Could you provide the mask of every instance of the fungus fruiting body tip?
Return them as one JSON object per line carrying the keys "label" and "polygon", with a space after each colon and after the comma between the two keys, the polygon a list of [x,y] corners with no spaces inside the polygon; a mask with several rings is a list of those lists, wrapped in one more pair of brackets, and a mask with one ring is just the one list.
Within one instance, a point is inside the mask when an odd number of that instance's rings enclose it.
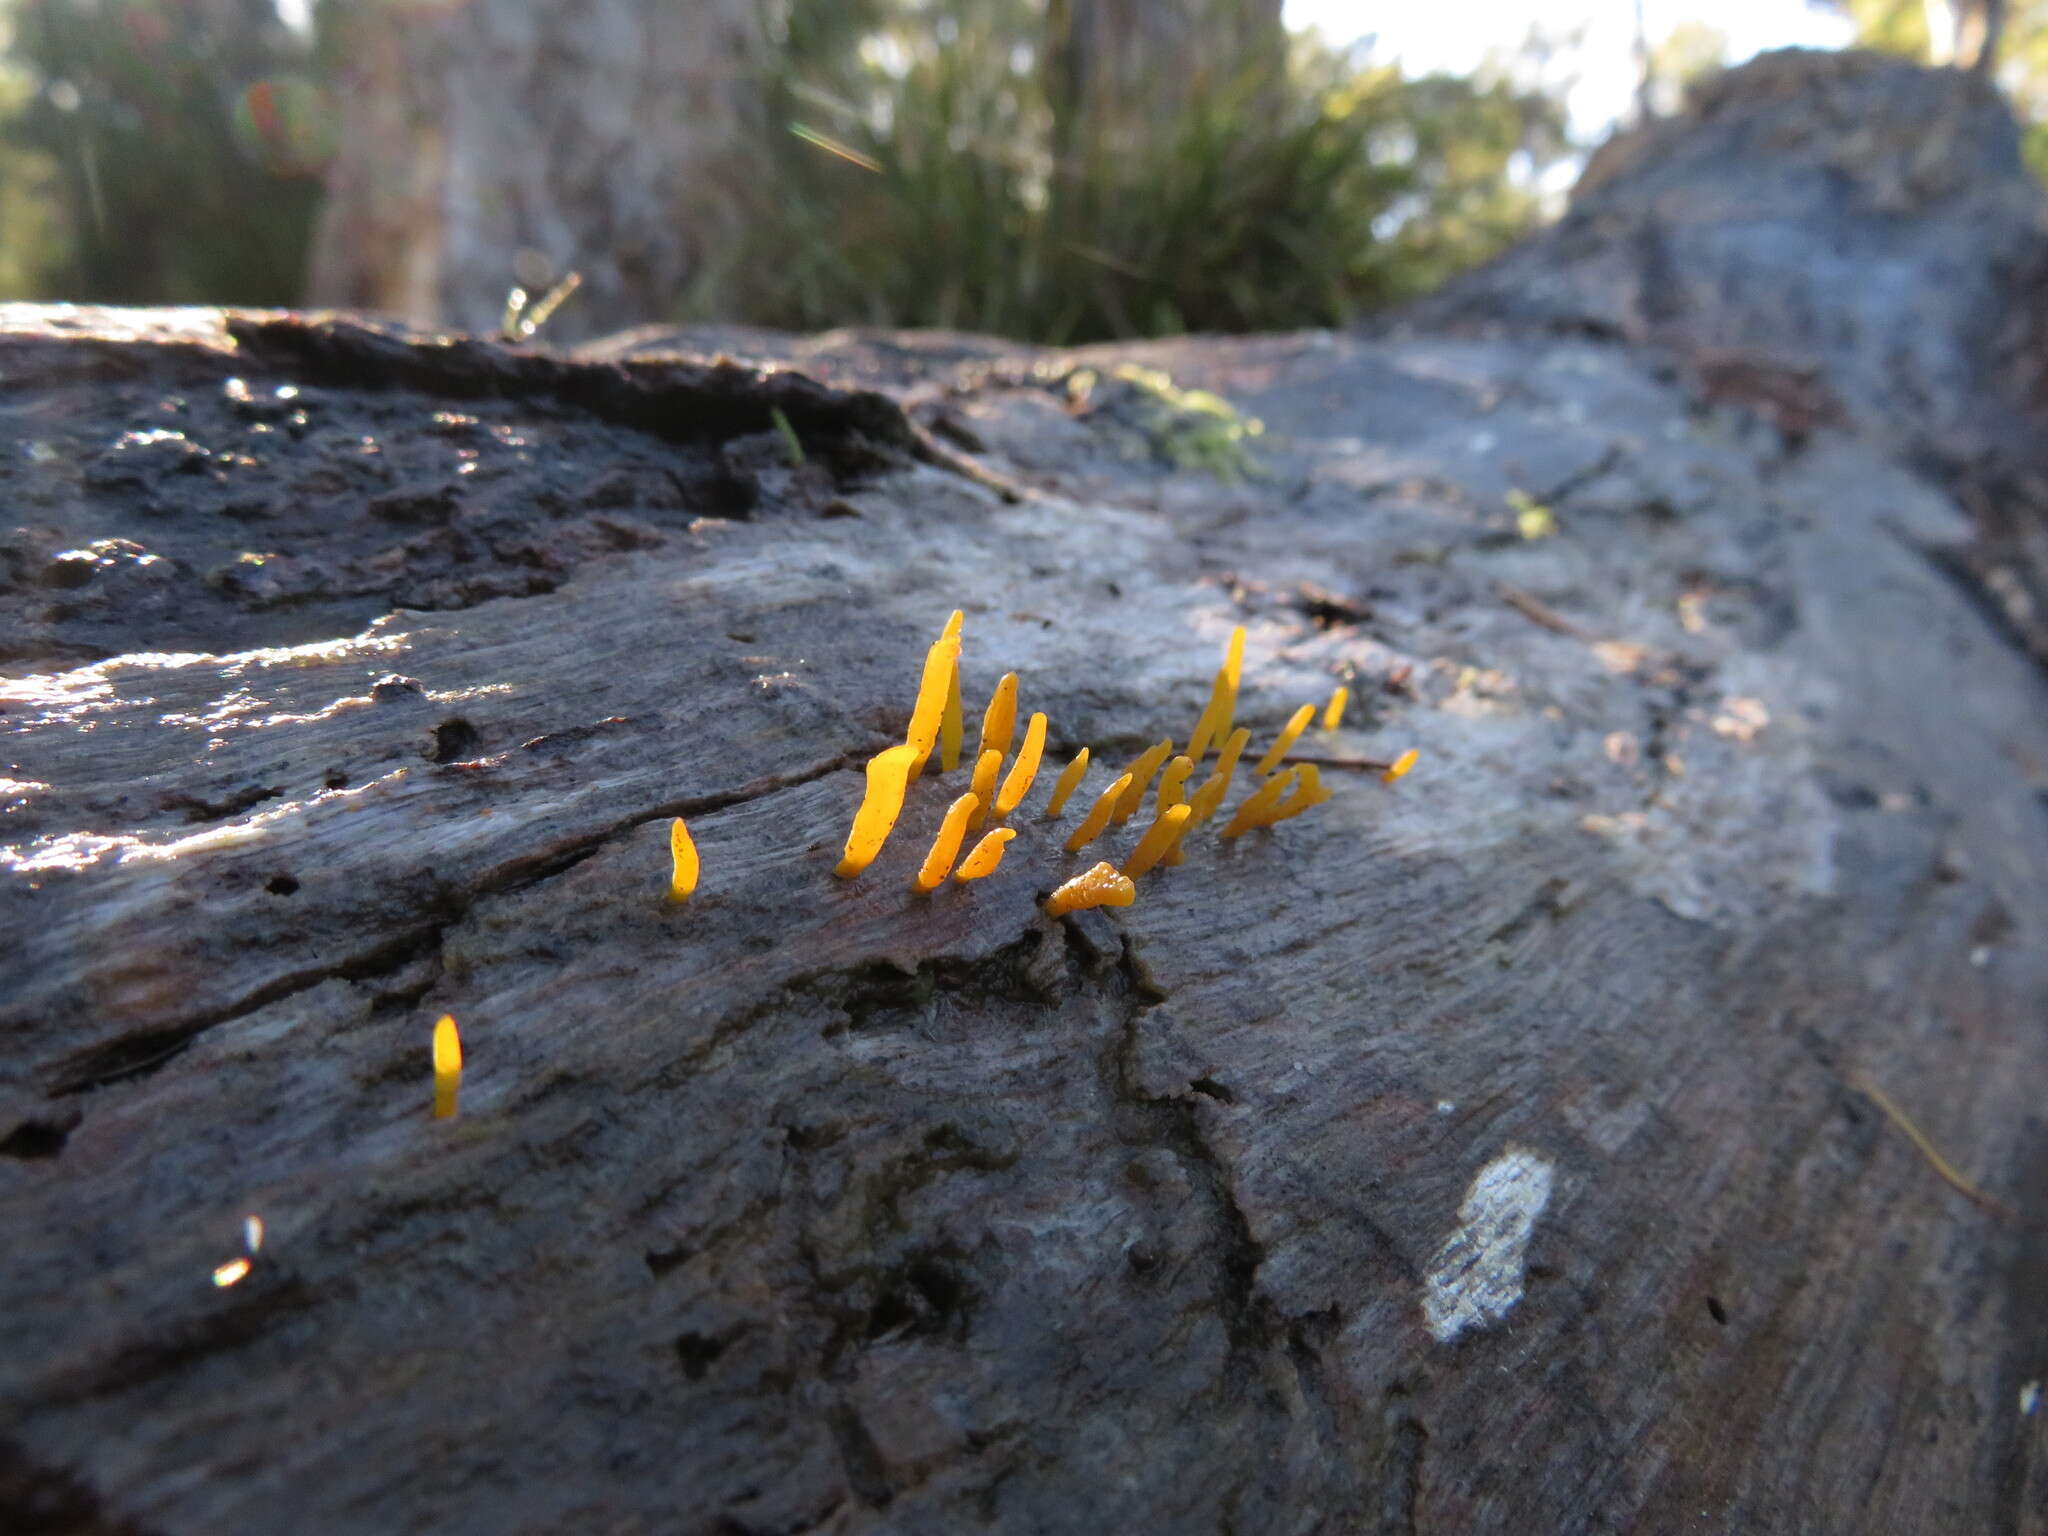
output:
{"label": "fungus fruiting body tip", "polygon": [[1186,828],[1192,813],[1190,806],[1179,804],[1164,808],[1136,846],[1124,865],[1121,873],[1133,880],[1149,872],[1178,842]]}
{"label": "fungus fruiting body tip", "polygon": [[1108,827],[1122,797],[1132,782],[1132,774],[1126,772],[1105,789],[1097,799],[1084,819],[1065,844],[1065,851],[1072,853],[1078,852]]}
{"label": "fungus fruiting body tip", "polygon": [[906,743],[880,752],[866,764],[866,790],[834,874],[846,879],[858,875],[879,853],[899,817],[910,777],[915,773],[917,747]]}
{"label": "fungus fruiting body tip", "polygon": [[1323,730],[1335,732],[1340,726],[1349,697],[1348,686],[1339,685],[1334,690],[1324,710],[1322,724]]}
{"label": "fungus fruiting body tip", "polygon": [[1164,739],[1144,751],[1134,762],[1125,777],[1129,781],[1114,810],[1112,824],[1121,826],[1134,815],[1142,803],[1145,792],[1161,765],[1172,752],[1172,739]]}
{"label": "fungus fruiting body tip", "polygon": [[672,856],[672,876],[669,899],[675,902],[685,902],[696,889],[700,871],[700,858],[683,818],[672,819],[670,845]]}
{"label": "fungus fruiting body tip", "polygon": [[1024,741],[995,798],[994,813],[999,818],[1009,815],[1024,799],[1034,782],[1041,763],[1048,724],[1046,715],[1041,712],[1032,715],[1026,730]]}
{"label": "fungus fruiting body tip", "polygon": [[1058,777],[1044,813],[1049,818],[1055,818],[1061,814],[1067,801],[1084,777],[1090,757],[1090,749],[1084,746]]}
{"label": "fungus fruiting body tip", "polygon": [[1304,704],[1297,709],[1267,752],[1260,760],[1255,771],[1262,778],[1274,772],[1296,740],[1307,727],[1316,712],[1313,704]]}
{"label": "fungus fruiting body tip", "polygon": [[1390,784],[1405,776],[1415,765],[1419,757],[1419,751],[1414,748],[1409,748],[1399,755],[1380,775],[1383,783]]}
{"label": "fungus fruiting body tip", "polygon": [[994,873],[1001,863],[1007,844],[1016,834],[1013,828],[997,828],[986,834],[963,859],[953,875],[954,881],[963,883],[983,878]]}
{"label": "fungus fruiting body tip", "polygon": [[460,1083],[463,1069],[463,1054],[457,1025],[452,1015],[444,1014],[435,1023],[432,1039],[432,1057],[434,1081],[434,1118],[453,1118],[457,1112]]}
{"label": "fungus fruiting body tip", "polygon": [[928,853],[913,882],[915,891],[928,893],[938,888],[952,871],[969,821],[979,804],[978,797],[970,793],[957,797],[949,807]]}
{"label": "fungus fruiting body tip", "polygon": [[1135,886],[1131,879],[1104,860],[1069,880],[1053,891],[1043,907],[1047,915],[1056,918],[1071,912],[1102,906],[1129,906],[1135,901]]}

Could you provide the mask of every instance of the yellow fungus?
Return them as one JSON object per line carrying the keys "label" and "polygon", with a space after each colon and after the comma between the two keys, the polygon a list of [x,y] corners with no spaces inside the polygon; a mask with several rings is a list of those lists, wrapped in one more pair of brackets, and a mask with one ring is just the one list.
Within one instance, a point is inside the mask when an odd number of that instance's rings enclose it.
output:
{"label": "yellow fungus", "polygon": [[1172,757],[1161,776],[1157,804],[1161,809],[1186,802],[1185,785],[1193,770],[1193,760],[1185,755]]}
{"label": "yellow fungus", "polygon": [[918,750],[908,743],[881,751],[866,764],[866,791],[851,828],[835,874],[847,879],[857,875],[877,856],[892,831],[902,807],[910,777],[914,774]]}
{"label": "yellow fungus", "polygon": [[1007,756],[1014,737],[1017,706],[1018,681],[1016,673],[1006,673],[998,683],[983,717],[979,750],[982,754],[992,749],[1001,757]]}
{"label": "yellow fungus", "polygon": [[432,1058],[434,1078],[434,1118],[450,1118],[455,1116],[463,1067],[462,1049],[456,1023],[452,1015],[444,1014],[435,1024],[432,1039]]}
{"label": "yellow fungus", "polygon": [[1263,824],[1270,826],[1300,814],[1332,798],[1331,792],[1322,786],[1318,768],[1313,764],[1298,765],[1297,788],[1268,814]]}
{"label": "yellow fungus", "polygon": [[1293,715],[1257,766],[1256,773],[1262,778],[1273,773],[1296,740],[1307,727],[1315,712],[1313,704],[1304,704]]}
{"label": "yellow fungus", "polygon": [[1220,668],[1212,683],[1212,690],[1190,738],[1187,755],[1199,762],[1213,743],[1221,737],[1217,726],[1227,709],[1233,709],[1230,684]]}
{"label": "yellow fungus", "polygon": [[1034,712],[1027,727],[1024,741],[995,799],[993,812],[998,818],[1006,816],[1019,805],[1031,788],[1041,763],[1048,723],[1046,714]]}
{"label": "yellow fungus", "polygon": [[247,1276],[253,1267],[249,1259],[239,1257],[217,1266],[212,1273],[212,1282],[216,1287],[225,1288],[235,1285]]}
{"label": "yellow fungus", "polygon": [[1323,713],[1322,728],[1327,731],[1336,731],[1341,723],[1349,697],[1349,687],[1340,685],[1334,689]]}
{"label": "yellow fungus", "polygon": [[909,776],[914,779],[922,772],[938,740],[949,689],[956,673],[960,641],[951,635],[943,635],[928,650],[905,744],[914,749],[913,765]]}
{"label": "yellow fungus", "polygon": [[1141,839],[1123,866],[1123,873],[1133,880],[1151,870],[1178,841],[1184,832],[1191,815],[1191,808],[1185,805],[1174,805],[1164,809]]}
{"label": "yellow fungus", "polygon": [[929,893],[943,883],[954,866],[970,818],[978,807],[978,798],[970,792],[955,799],[949,807],[931,847],[914,881],[914,889],[921,893]]}
{"label": "yellow fungus", "polygon": [[1243,801],[1221,835],[1225,839],[1233,839],[1248,830],[1267,825],[1269,815],[1293,786],[1299,770],[1290,768],[1287,772],[1268,780]]}
{"label": "yellow fungus", "polygon": [[1065,882],[1052,893],[1043,907],[1048,916],[1058,917],[1074,911],[1103,906],[1129,906],[1135,901],[1134,883],[1105,860]]}
{"label": "yellow fungus", "polygon": [[1418,749],[1410,748],[1402,753],[1397,759],[1382,772],[1380,776],[1383,783],[1391,784],[1407,774],[1414,767],[1419,755]]}
{"label": "yellow fungus", "polygon": [[669,897],[674,902],[686,901],[694,891],[698,882],[700,867],[699,856],[683,819],[679,817],[672,821],[670,841],[673,865],[672,879]]}
{"label": "yellow fungus", "polygon": [[998,828],[985,834],[961,862],[953,877],[956,882],[965,882],[986,877],[996,871],[1006,850],[1006,845],[1016,834],[1013,828]]}
{"label": "yellow fungus", "polygon": [[1097,799],[1085,818],[1065,844],[1066,852],[1076,853],[1101,833],[1108,826],[1122,796],[1131,783],[1131,774],[1127,772],[1111,784]]}
{"label": "yellow fungus", "polygon": [[959,643],[964,617],[963,610],[954,610],[942,631],[942,638],[955,641],[954,657],[948,682],[940,732],[941,769],[949,772],[958,767],[964,724],[958,661]]}
{"label": "yellow fungus", "polygon": [[1061,814],[1066,802],[1083,778],[1089,761],[1090,749],[1085,746],[1059,775],[1045,811],[1046,817],[1056,817]]}
{"label": "yellow fungus", "polygon": [[1233,731],[1213,773],[1190,800],[1195,811],[1192,826],[1200,826],[1212,818],[1230,789],[1236,766],[1249,739],[1249,729],[1241,727]]}
{"label": "yellow fungus", "polygon": [[1125,776],[1129,782],[1116,806],[1112,824],[1120,826],[1129,820],[1141,806],[1146,791],[1160,766],[1172,754],[1173,744],[1170,739],[1163,739],[1141,754]]}
{"label": "yellow fungus", "polygon": [[1226,656],[1223,669],[1234,694],[1240,683],[1247,632],[1245,627],[1241,625],[1234,627],[1226,648]]}
{"label": "yellow fungus", "polygon": [[973,773],[969,792],[978,802],[970,820],[969,829],[976,830],[982,825],[993,802],[998,774],[1001,768],[1002,753],[992,748],[980,753]]}

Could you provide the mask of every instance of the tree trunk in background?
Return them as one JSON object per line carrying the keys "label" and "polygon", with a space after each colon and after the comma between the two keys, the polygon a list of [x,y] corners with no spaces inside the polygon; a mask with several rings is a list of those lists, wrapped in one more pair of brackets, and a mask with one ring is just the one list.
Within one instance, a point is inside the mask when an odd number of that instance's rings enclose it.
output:
{"label": "tree trunk in background", "polygon": [[765,50],[764,9],[752,0],[700,0],[675,8],[654,0],[586,0],[556,7],[527,0],[476,0],[458,6],[405,0],[359,11],[348,23],[346,117],[309,278],[311,303],[390,311],[412,322],[487,331],[498,326],[511,287],[538,288],[575,269],[584,286],[549,332],[562,339],[668,317],[684,292],[715,285],[738,223],[733,198],[759,127],[760,97],[753,78]]}
{"label": "tree trunk in background", "polygon": [[1048,85],[1056,120],[1056,141],[1064,161],[1076,145],[1116,155],[1149,142],[1207,89],[1227,85],[1284,62],[1285,42],[1281,0],[1193,0],[1181,5],[1153,0],[1050,0],[1047,19]]}

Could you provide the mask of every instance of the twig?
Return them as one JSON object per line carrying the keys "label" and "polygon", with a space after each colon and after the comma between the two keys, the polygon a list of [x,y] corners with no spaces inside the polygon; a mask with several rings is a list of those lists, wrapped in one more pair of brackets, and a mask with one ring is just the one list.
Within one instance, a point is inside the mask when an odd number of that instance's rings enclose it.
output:
{"label": "twig", "polygon": [[1571,620],[1529,594],[1515,587],[1503,583],[1498,585],[1499,594],[1503,600],[1537,624],[1552,631],[1590,643],[1598,642],[1600,636]]}
{"label": "twig", "polygon": [[1974,1184],[1951,1165],[1928,1138],[1890,1097],[1864,1074],[1856,1071],[1848,1079],[1850,1086],[1870,1098],[1909,1139],[1941,1179],[1975,1204],[2004,1220],[2018,1220],[2018,1213]]}

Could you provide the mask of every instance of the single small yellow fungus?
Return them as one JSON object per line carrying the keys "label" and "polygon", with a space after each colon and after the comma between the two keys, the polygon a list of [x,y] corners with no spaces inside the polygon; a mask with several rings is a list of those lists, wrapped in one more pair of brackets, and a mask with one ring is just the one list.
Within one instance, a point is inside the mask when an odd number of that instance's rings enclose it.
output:
{"label": "single small yellow fungus", "polygon": [[1229,778],[1219,773],[1212,776],[1198,789],[1189,802],[1194,826],[1200,826],[1213,817],[1227,793],[1230,786]]}
{"label": "single small yellow fungus", "polygon": [[1419,756],[1418,749],[1410,748],[1405,751],[1379,775],[1383,783],[1391,784],[1406,775],[1415,765]]}
{"label": "single small yellow fungus", "polygon": [[914,889],[921,893],[928,893],[938,888],[952,871],[970,818],[980,804],[978,798],[970,792],[955,799],[949,807],[931,847],[914,881]]}
{"label": "single small yellow fungus", "polygon": [[1016,673],[1006,673],[997,685],[982,720],[979,752],[995,750],[1000,758],[1007,756],[1014,737],[1017,708],[1018,681]]}
{"label": "single small yellow fungus", "polygon": [[964,722],[958,661],[959,645],[964,617],[963,610],[954,610],[942,631],[942,638],[955,641],[954,658],[941,720],[940,745],[942,771],[950,772],[958,766],[964,730]]}
{"label": "single small yellow fungus", "polygon": [[1133,880],[1151,870],[1177,843],[1185,831],[1192,812],[1185,804],[1165,808],[1140,840],[1123,866],[1123,873]]}
{"label": "single small yellow fungus", "polygon": [[1295,712],[1267,752],[1258,763],[1256,773],[1262,778],[1274,772],[1296,740],[1308,726],[1315,713],[1313,704],[1304,704]]}
{"label": "single small yellow fungus", "polygon": [[1187,756],[1198,762],[1205,756],[1210,746],[1220,738],[1218,724],[1230,702],[1230,686],[1224,672],[1219,669],[1213,681],[1211,694],[1200,715],[1189,740]]}
{"label": "single small yellow fungus", "polygon": [[1090,755],[1090,748],[1084,747],[1059,775],[1044,814],[1050,818],[1060,815],[1066,803],[1085,775]]}
{"label": "single small yellow fungus", "polygon": [[683,819],[678,817],[672,821],[670,841],[673,865],[671,886],[669,896],[672,902],[685,902],[697,886],[700,869],[699,855]]}
{"label": "single small yellow fungus", "polygon": [[1271,826],[1321,804],[1332,798],[1332,793],[1321,784],[1318,768],[1313,764],[1301,764],[1297,770],[1299,777],[1295,791],[1269,812],[1263,825]]}
{"label": "single small yellow fungus", "polygon": [[1054,891],[1043,907],[1048,916],[1059,917],[1071,912],[1102,906],[1128,906],[1134,902],[1136,893],[1133,882],[1105,860],[1065,882]]}
{"label": "single small yellow fungus", "polygon": [[1234,774],[1235,769],[1250,739],[1250,728],[1241,727],[1231,732],[1220,755],[1216,771],[1227,783]]}
{"label": "single small yellow fungus", "polygon": [[1173,744],[1171,739],[1164,739],[1149,748],[1138,757],[1125,776],[1129,783],[1116,805],[1112,824],[1121,826],[1133,817],[1141,805],[1146,791],[1162,763],[1172,754]]}
{"label": "single small yellow fungus", "polygon": [[986,877],[996,871],[1002,860],[1007,844],[1016,834],[1013,828],[998,828],[986,834],[963,859],[952,877],[957,882],[965,882]]}
{"label": "single small yellow fungus", "polygon": [[1157,800],[1157,804],[1162,810],[1167,807],[1184,803],[1186,799],[1185,787],[1194,767],[1191,757],[1179,755],[1170,760],[1161,776]]}
{"label": "single small yellow fungus", "polygon": [[982,825],[993,802],[1002,761],[1002,753],[990,747],[979,755],[972,777],[969,791],[976,799],[978,803],[970,821],[969,830],[976,830]]}
{"label": "single small yellow fungus", "polygon": [[1265,782],[1243,801],[1221,835],[1226,840],[1235,838],[1246,831],[1266,825],[1271,812],[1282,800],[1295,783],[1299,770],[1290,768],[1287,772]]}
{"label": "single small yellow fungus", "polygon": [[463,1052],[454,1016],[443,1014],[435,1024],[432,1039],[432,1058],[434,1078],[434,1118],[451,1118],[456,1115],[459,1090],[463,1067]]}
{"label": "single small yellow fungus", "polygon": [[1327,731],[1334,731],[1339,728],[1348,702],[1349,690],[1347,686],[1341,685],[1335,688],[1323,712],[1322,728]]}
{"label": "single small yellow fungus", "polygon": [[1099,796],[1082,822],[1064,845],[1068,853],[1078,852],[1107,828],[1122,796],[1132,782],[1132,775],[1127,772],[1115,781]]}
{"label": "single small yellow fungus", "polygon": [[1017,756],[1003,782],[994,802],[994,814],[999,818],[1009,815],[1024,799],[1035,780],[1042,758],[1048,723],[1045,713],[1034,713],[1027,727],[1025,737]]}
{"label": "single small yellow fungus", "polygon": [[[1247,632],[1245,627],[1241,625],[1234,627],[1226,648],[1226,654],[1223,670],[1227,677],[1233,696],[1240,684]],[[1219,731],[1219,736],[1229,728],[1226,724]]]}
{"label": "single small yellow fungus", "polygon": [[866,765],[866,791],[834,873],[846,879],[857,875],[877,856],[892,831],[902,808],[910,777],[914,774],[918,755],[915,746],[906,743],[878,753]]}
{"label": "single small yellow fungus", "polygon": [[251,1261],[245,1257],[239,1257],[217,1266],[212,1273],[212,1283],[219,1288],[226,1288],[237,1284],[251,1272],[253,1267]]}
{"label": "single small yellow fungus", "polygon": [[921,774],[938,740],[947,698],[957,667],[960,641],[951,635],[944,635],[928,649],[917,697],[904,743],[914,749],[911,779]]}

